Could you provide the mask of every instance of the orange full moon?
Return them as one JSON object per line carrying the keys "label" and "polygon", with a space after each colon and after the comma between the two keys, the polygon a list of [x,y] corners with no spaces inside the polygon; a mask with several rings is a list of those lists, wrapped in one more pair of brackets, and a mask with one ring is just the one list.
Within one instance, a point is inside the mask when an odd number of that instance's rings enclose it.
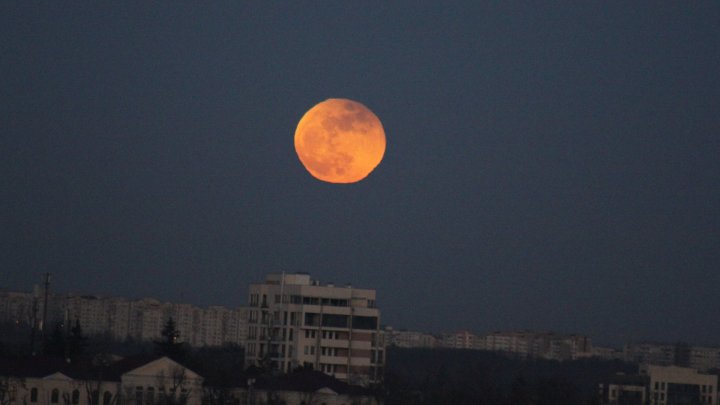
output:
{"label": "orange full moon", "polygon": [[298,124],[294,139],[295,149],[301,162],[311,175],[320,180],[332,183],[355,183],[367,177],[382,160],[386,146],[385,134],[381,123],[375,114],[361,103],[346,99],[328,99],[316,105],[306,112]]}

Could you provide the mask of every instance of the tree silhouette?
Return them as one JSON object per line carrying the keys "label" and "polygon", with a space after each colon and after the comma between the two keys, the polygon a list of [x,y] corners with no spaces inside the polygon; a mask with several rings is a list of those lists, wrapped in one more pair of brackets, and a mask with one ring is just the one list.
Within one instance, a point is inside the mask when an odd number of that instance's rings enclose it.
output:
{"label": "tree silhouette", "polygon": [[71,359],[75,359],[83,354],[86,344],[86,339],[83,335],[81,326],[79,320],[76,320],[75,324],[70,331],[67,341],[67,357]]}
{"label": "tree silhouette", "polygon": [[166,356],[176,361],[180,362],[184,360],[187,351],[184,344],[180,340],[180,334],[172,317],[169,317],[161,332],[162,339],[159,341],[155,341],[156,351],[157,355]]}
{"label": "tree silhouette", "polygon": [[66,342],[63,323],[57,322],[49,339],[45,343],[43,349],[44,354],[50,356],[65,356],[66,348]]}

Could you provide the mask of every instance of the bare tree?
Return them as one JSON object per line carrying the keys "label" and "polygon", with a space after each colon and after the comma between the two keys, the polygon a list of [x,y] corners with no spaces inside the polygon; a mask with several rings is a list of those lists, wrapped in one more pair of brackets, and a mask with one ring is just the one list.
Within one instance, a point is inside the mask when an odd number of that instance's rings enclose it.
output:
{"label": "bare tree", "polygon": [[307,392],[302,392],[300,396],[301,401],[301,405],[303,403],[306,405],[316,405],[318,404],[317,393],[316,391],[309,391]]}
{"label": "bare tree", "polygon": [[23,389],[24,392],[25,384],[25,379],[13,377],[5,376],[0,378],[0,405],[9,405],[17,400],[18,393]]}
{"label": "bare tree", "polygon": [[223,387],[210,387],[208,386],[203,388],[203,394],[202,403],[206,405],[232,405],[239,404],[239,400],[235,398],[230,389]]}
{"label": "bare tree", "polygon": [[62,395],[62,400],[64,405],[75,405],[79,404],[80,390],[82,382],[78,381],[73,381],[70,388],[73,390],[70,392],[64,391]]}
{"label": "bare tree", "polygon": [[[119,390],[116,386],[114,390],[108,390],[102,391],[103,385],[102,373],[99,370],[95,378],[88,378],[83,381],[87,402],[88,405],[116,405],[119,401]],[[106,399],[105,392],[110,394],[109,398]]]}
{"label": "bare tree", "polygon": [[192,388],[189,387],[186,369],[181,366],[177,366],[172,369],[169,376],[165,375],[164,371],[158,375],[158,387],[160,396],[157,403],[159,405],[186,405],[192,393]]}

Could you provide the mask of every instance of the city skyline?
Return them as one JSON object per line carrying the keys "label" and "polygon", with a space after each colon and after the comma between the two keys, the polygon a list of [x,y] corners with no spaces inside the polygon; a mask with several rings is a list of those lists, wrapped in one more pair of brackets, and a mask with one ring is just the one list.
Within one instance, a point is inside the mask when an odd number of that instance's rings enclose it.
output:
{"label": "city skyline", "polygon": [[[155,315],[150,324],[143,333],[140,329],[126,335],[139,340],[144,340],[141,336],[156,338],[160,336],[160,331],[170,316],[177,322],[185,318],[181,313],[190,309],[190,312],[224,312],[247,311],[253,308],[251,291],[246,301],[236,306],[227,306],[212,304],[201,305],[191,302],[172,300],[164,300],[154,296],[140,296],[134,297],[97,294],[90,292],[50,291],[48,296],[51,312],[48,318],[51,325],[63,317],[59,308],[81,308],[83,300],[119,301],[124,304],[161,307],[159,316]],[[523,328],[509,329],[491,328],[484,330],[475,330],[463,327],[443,330],[422,330],[409,325],[394,325],[381,322],[380,327],[386,333],[410,333],[416,339],[422,340],[421,336],[432,336],[432,344],[426,342],[416,347],[434,347],[471,348],[483,350],[492,350],[494,343],[486,345],[484,340],[478,344],[464,342],[463,344],[453,343],[457,336],[465,335],[464,339],[502,334],[575,336],[595,339],[582,330],[552,330],[545,328]],[[697,345],[701,343],[707,346],[720,348],[720,341],[702,342],[695,342],[684,339],[672,341],[659,336],[643,339],[610,342],[595,340],[596,348],[617,350],[628,346],[657,345],[671,347],[675,345]],[[0,299],[3,294],[18,294],[29,297],[34,296],[38,301],[38,322],[42,321],[43,311],[44,287],[36,284],[33,289],[18,291],[0,290]],[[116,331],[104,321],[85,331],[92,335],[99,334],[111,336],[122,341],[124,335]],[[245,315],[242,328],[236,338],[218,340],[210,345],[226,343],[242,343],[246,339],[248,323]],[[179,325],[182,340],[195,345],[197,330],[190,329],[188,325]],[[352,286],[348,284],[335,286],[332,282],[328,283],[321,280],[311,279],[313,285],[347,288]],[[289,276],[296,275],[312,277],[310,273],[269,273],[278,276],[282,274]],[[69,322],[84,319],[73,315],[80,312],[71,311]],[[360,287],[360,290],[376,290],[370,287]],[[208,344],[209,340],[202,339],[203,344]],[[65,302],[58,307],[59,300]],[[81,300],[72,305],[73,300]],[[30,308],[30,304],[26,303],[25,307]]]}
{"label": "city skyline", "polygon": [[[649,2],[581,4],[572,2],[544,4],[494,3],[338,2],[187,4],[151,3],[59,4],[27,1],[0,4],[0,230],[0,289],[24,290],[41,281],[42,273],[54,274],[53,289],[231,307],[245,302],[248,285],[270,272],[308,272],[321,281],[375,288],[386,324],[428,331],[541,329],[584,333],[608,343],[657,339],[713,345],[720,331],[712,314],[720,305],[720,148],[720,3]],[[327,98],[348,98],[362,103],[382,121],[387,143],[383,160],[363,182],[346,185],[323,184],[306,173],[293,148],[293,133],[305,111]]]}

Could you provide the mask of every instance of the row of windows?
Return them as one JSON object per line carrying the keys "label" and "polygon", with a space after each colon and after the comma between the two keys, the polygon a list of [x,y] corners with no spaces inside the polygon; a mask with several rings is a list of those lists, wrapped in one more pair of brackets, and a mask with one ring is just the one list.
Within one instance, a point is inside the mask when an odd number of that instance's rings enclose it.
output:
{"label": "row of windows", "polygon": [[[150,405],[155,405],[155,387],[148,387],[145,391],[142,386],[137,386],[135,390],[135,405],[141,405],[145,404]],[[181,391],[181,398],[187,396],[188,392],[184,387]],[[169,389],[169,396],[174,397],[176,392],[174,388]],[[159,399],[163,399],[161,397],[165,395],[164,390],[159,393]],[[160,401],[163,402],[168,402],[166,401]]]}
{"label": "row of windows", "polygon": [[[318,305],[342,307],[347,307],[351,305],[348,299],[314,297],[295,295],[285,295],[275,294],[273,298],[274,304],[289,304]],[[249,305],[252,307],[259,307],[257,306],[268,307],[268,301],[266,293],[261,296],[258,294],[250,294],[250,300]],[[375,308],[375,300],[367,300],[367,307],[371,308]]]}
{"label": "row of windows", "polygon": [[[292,357],[293,355],[293,345],[277,344],[273,344],[269,346],[270,347],[269,354],[274,357],[286,357],[286,353],[287,351],[287,356]],[[249,356],[254,356],[261,357],[265,355],[265,348],[268,347],[266,344],[262,343],[258,344],[252,343],[248,343],[246,346],[246,354]]]}
{"label": "row of windows", "polygon": [[320,364],[321,371],[325,373],[332,374],[336,372],[337,365],[333,364]]}
{"label": "row of windows", "polygon": [[[657,391],[664,391],[666,388],[666,383],[664,382],[660,382],[656,381],[654,385],[654,390]],[[713,392],[713,386],[711,385],[700,385],[701,391],[701,392],[705,394],[706,393],[712,394]]]}
{"label": "row of windows", "polygon": [[[80,401],[80,391],[76,389],[69,394],[65,392],[63,394],[63,403],[70,403],[74,405],[78,405]],[[50,404],[56,404],[60,402],[60,391],[57,389],[52,389],[50,396]],[[113,394],[106,390],[103,396],[102,405],[110,405],[113,401]],[[30,391],[30,403],[37,403],[39,396],[39,389],[34,387]],[[99,391],[92,391],[92,403],[99,403]]]}
{"label": "row of windows", "polygon": [[[348,332],[328,331],[322,331],[321,334],[322,339],[328,339],[332,340],[343,339],[348,340]],[[305,338],[316,338],[318,330],[305,330]]]}

